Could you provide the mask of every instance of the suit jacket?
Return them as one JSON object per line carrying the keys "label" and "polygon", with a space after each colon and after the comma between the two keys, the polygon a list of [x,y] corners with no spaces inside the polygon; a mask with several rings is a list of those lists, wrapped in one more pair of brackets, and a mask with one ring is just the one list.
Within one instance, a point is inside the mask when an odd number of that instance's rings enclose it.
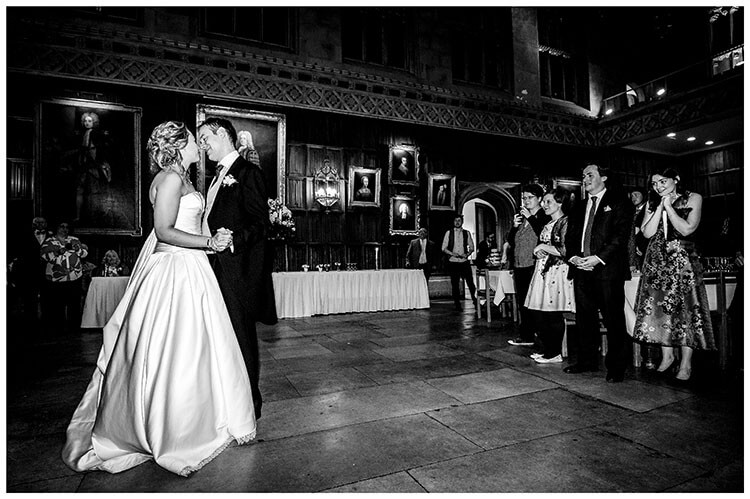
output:
{"label": "suit jacket", "polygon": [[[41,258],[40,251],[42,245],[35,236],[33,231],[29,231],[22,237],[19,245],[12,250],[15,261],[11,279],[18,287],[33,289],[39,288],[45,280],[45,274],[46,262]],[[52,232],[46,231],[46,235],[42,242],[53,235]]]}
{"label": "suit jacket", "polygon": [[271,274],[272,256],[267,239],[267,230],[269,223],[267,197],[263,175],[260,169],[240,156],[230,167],[227,176],[231,175],[237,182],[230,185],[223,185],[219,188],[207,220],[209,228],[212,234],[222,227],[233,231],[233,252],[229,249],[215,255],[213,265],[218,279],[226,284],[228,288],[246,304],[252,318],[267,324],[273,324],[277,322],[274,294]]}
{"label": "suit jacket", "polygon": [[[605,264],[596,266],[592,273],[594,278],[605,280],[628,280],[631,276],[629,268],[628,249],[628,244],[633,214],[633,206],[624,194],[619,193],[608,188],[602,199],[598,200],[599,205],[595,214],[592,228],[590,244],[591,254],[599,257]],[[575,256],[583,256],[581,249],[587,203],[582,201],[573,210],[569,218],[568,232],[565,241],[567,260]],[[573,278],[580,273],[584,272],[571,265],[568,275]]]}
{"label": "suit jacket", "polygon": [[[417,238],[410,241],[406,256],[411,268],[419,268],[419,261],[422,251],[421,240]],[[426,246],[426,253],[427,265],[434,266],[434,261],[435,243],[428,239]]]}

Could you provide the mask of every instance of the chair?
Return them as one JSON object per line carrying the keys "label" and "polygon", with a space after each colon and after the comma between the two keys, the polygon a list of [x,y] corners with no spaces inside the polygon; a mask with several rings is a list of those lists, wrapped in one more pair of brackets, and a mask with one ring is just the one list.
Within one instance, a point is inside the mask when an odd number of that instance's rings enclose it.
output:
{"label": "chair", "polygon": [[[488,323],[492,321],[491,306],[495,297],[495,292],[490,285],[489,273],[489,269],[476,269],[476,281],[477,295],[478,299],[484,298],[486,301],[486,311]],[[501,303],[499,308],[502,317],[512,317],[514,322],[518,322],[518,312],[515,297],[515,293],[507,293],[505,298]],[[482,307],[479,301],[477,307],[477,318],[481,319],[482,315]]]}

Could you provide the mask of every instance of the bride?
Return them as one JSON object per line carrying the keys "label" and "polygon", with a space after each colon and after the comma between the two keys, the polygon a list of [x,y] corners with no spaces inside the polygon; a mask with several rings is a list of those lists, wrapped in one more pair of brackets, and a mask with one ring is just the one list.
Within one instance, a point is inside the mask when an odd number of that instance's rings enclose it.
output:
{"label": "bride", "polygon": [[64,462],[75,471],[101,470],[113,473],[121,472],[151,459],[171,472],[185,476],[201,468],[233,442],[246,443],[255,437],[256,427],[250,383],[225,304],[204,250],[224,251],[232,241],[230,233],[222,231],[211,238],[200,236],[204,199],[188,180],[188,167],[199,160],[199,150],[194,136],[183,123],[168,121],[154,128],[147,145],[152,172],[157,172],[148,192],[154,211],[154,229],[145,243],[131,276],[125,294],[103,332],[103,343],[91,381],[69,424],[62,454]]}

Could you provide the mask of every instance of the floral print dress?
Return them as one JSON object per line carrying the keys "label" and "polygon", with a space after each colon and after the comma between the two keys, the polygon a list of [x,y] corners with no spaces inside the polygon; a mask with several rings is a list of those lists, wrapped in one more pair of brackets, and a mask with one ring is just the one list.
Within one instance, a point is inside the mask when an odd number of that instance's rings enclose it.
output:
{"label": "floral print dress", "polygon": [[[667,232],[665,236],[662,224],[651,239],[646,252],[637,294],[634,339],[666,346],[687,346],[695,349],[714,350],[715,345],[708,303],[699,256],[691,238],[680,235],[667,219]],[[686,205],[690,193],[685,193],[672,204],[676,213],[685,220],[692,209]]]}

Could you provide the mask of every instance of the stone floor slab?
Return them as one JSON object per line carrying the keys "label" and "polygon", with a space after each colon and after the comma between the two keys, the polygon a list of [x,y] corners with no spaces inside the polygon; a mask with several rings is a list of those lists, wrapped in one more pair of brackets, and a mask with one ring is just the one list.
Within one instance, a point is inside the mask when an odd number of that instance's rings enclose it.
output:
{"label": "stone floor slab", "polygon": [[685,462],[656,452],[608,433],[596,430],[581,430],[557,435],[484,452],[408,471],[429,492],[536,492],[540,493],[589,492],[639,492],[663,490],[700,475],[702,470]]}
{"label": "stone floor slab", "polygon": [[460,351],[435,344],[424,344],[420,345],[403,346],[386,348],[379,348],[373,349],[373,352],[395,361],[410,361],[420,359],[440,357],[449,357],[463,354]]}
{"label": "stone floor slab", "polygon": [[384,476],[361,481],[346,485],[326,490],[324,492],[347,493],[422,493],[427,492],[405,471]]}
{"label": "stone floor slab", "polygon": [[693,395],[688,393],[633,380],[627,380],[621,383],[607,383],[604,378],[594,378],[598,380],[592,383],[590,379],[584,380],[576,377],[574,381],[567,383],[566,388],[572,391],[602,400],[615,405],[639,412],[644,412],[688,398]]}
{"label": "stone floor slab", "polygon": [[430,379],[428,383],[466,404],[498,399],[557,387],[558,385],[539,378],[527,376],[512,369],[503,368],[497,370],[444,378]]}
{"label": "stone floor slab", "polygon": [[459,403],[456,399],[422,382],[394,384],[280,401],[264,404],[263,418],[259,422],[258,437],[267,440],[275,439],[381,419],[403,416],[450,406]]}
{"label": "stone floor slab", "polygon": [[287,375],[287,378],[301,396],[315,395],[349,390],[376,385],[374,381],[353,368],[335,368],[324,371],[300,373]]}
{"label": "stone floor slab", "polygon": [[497,448],[596,425],[621,418],[633,414],[631,412],[557,388],[452,408],[439,409],[428,414],[455,431],[485,449]]}

